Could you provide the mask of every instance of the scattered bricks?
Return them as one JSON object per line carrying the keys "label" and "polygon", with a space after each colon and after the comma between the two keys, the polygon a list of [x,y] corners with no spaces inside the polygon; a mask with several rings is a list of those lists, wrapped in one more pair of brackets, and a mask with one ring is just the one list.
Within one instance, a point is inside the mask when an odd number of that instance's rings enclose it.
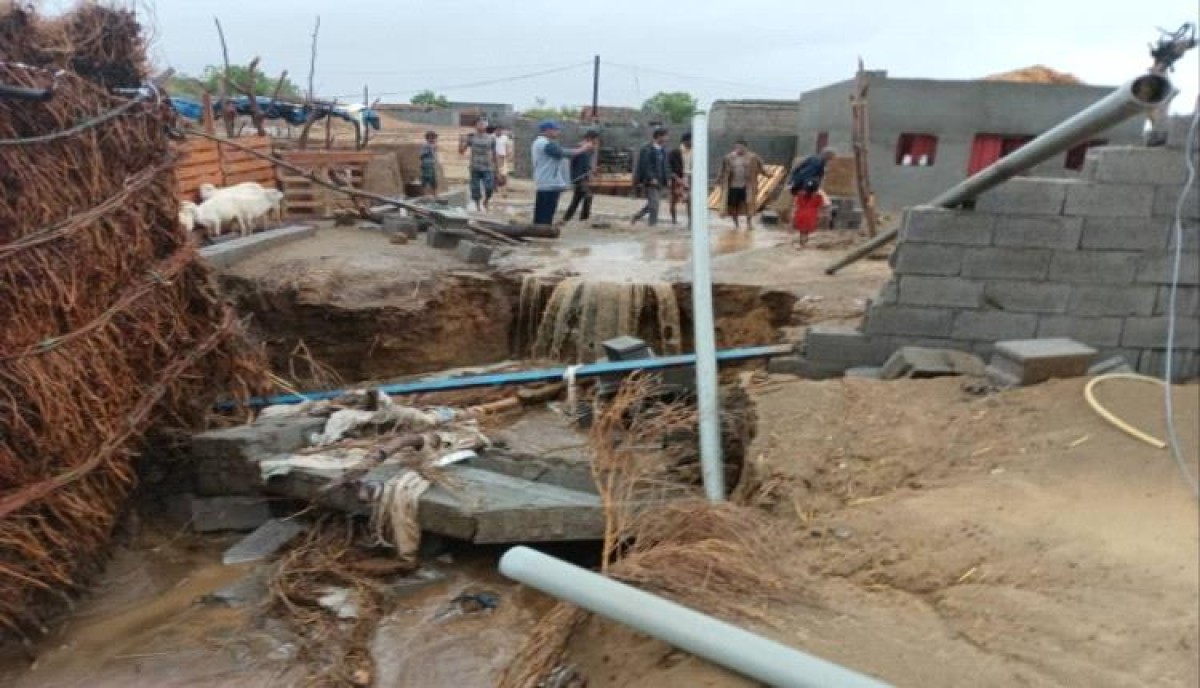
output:
{"label": "scattered bricks", "polygon": [[1014,379],[1021,385],[1035,384],[1053,378],[1065,378],[1083,376],[1097,353],[1095,349],[1070,339],[1056,338],[997,342],[995,352],[988,369],[989,375],[995,370],[1001,379]]}
{"label": "scattered bricks", "polygon": [[949,336],[953,325],[954,310],[915,307],[911,306],[888,306],[880,305],[870,309],[865,316],[863,327],[866,334],[903,335],[942,337]]}
{"label": "scattered bricks", "polygon": [[194,532],[203,533],[219,531],[248,531],[257,528],[271,518],[271,511],[268,501],[262,498],[230,496],[201,498],[192,496],[190,500],[190,510],[189,517]]}
{"label": "scattered bricks", "polygon": [[[1136,281],[1140,283],[1155,284],[1171,284],[1175,261],[1173,253],[1167,252],[1157,252],[1139,257],[1136,275]],[[1200,254],[1193,252],[1186,252],[1181,255],[1179,284],[1191,286],[1200,285]]]}
{"label": "scattered bricks", "polygon": [[952,334],[953,339],[970,340],[985,340],[1020,339],[1033,337],[1038,325],[1038,316],[1031,314],[1022,314],[993,311],[961,311],[955,319]]}
{"label": "scattered bricks", "polygon": [[[1121,346],[1137,348],[1165,348],[1169,319],[1165,317],[1151,317],[1147,318],[1129,318],[1125,320],[1124,330],[1121,340]],[[1176,318],[1174,346],[1178,348],[1200,348],[1200,322],[1193,318]]]}
{"label": "scattered bricks", "polygon": [[896,272],[902,274],[933,275],[956,275],[960,273],[964,252],[963,247],[936,245],[908,242],[901,242],[897,247],[894,259]]}
{"label": "scattered bricks", "polygon": [[976,201],[976,212],[1001,215],[1063,215],[1063,209],[1068,190],[1071,186],[1086,183],[1074,180],[1035,178],[1012,178],[999,186],[982,194]]}
{"label": "scattered bricks", "polygon": [[929,206],[917,206],[906,211],[900,233],[900,240],[925,243],[952,244],[986,246],[991,243],[994,218],[992,214],[951,210]]}
{"label": "scattered bricks", "polygon": [[825,363],[843,363],[845,368],[857,365],[877,365],[886,360],[895,347],[884,338],[870,337],[857,330],[846,327],[815,325],[807,329],[803,346],[803,353],[809,360]]}
{"label": "scattered bricks", "polygon": [[1066,311],[1071,289],[1070,286],[1044,282],[1010,281],[994,281],[986,284],[983,297],[983,305],[1003,311],[1031,313],[1061,313]]}
{"label": "scattered bricks", "polygon": [[980,307],[984,287],[983,283],[951,277],[935,277],[904,275],[899,278],[899,303],[922,306],[938,306],[976,308]]}
{"label": "scattered bricks", "polygon": [[772,358],[768,363],[767,369],[770,374],[789,374],[813,380],[821,380],[841,377],[844,373],[848,366],[846,363],[813,361],[803,356],[796,355]]}
{"label": "scattered bricks", "polygon": [[[1200,377],[1200,351],[1194,350],[1175,350],[1171,358],[1171,382],[1181,382]],[[1140,374],[1163,378],[1167,376],[1165,350],[1151,350],[1142,352],[1138,362],[1137,369]]]}
{"label": "scattered bricks", "polygon": [[456,248],[456,254],[459,259],[469,264],[483,265],[487,265],[490,261],[493,252],[491,247],[479,243],[468,241],[461,241]]}
{"label": "scattered bricks", "polygon": [[997,219],[993,234],[993,244],[1000,247],[1023,248],[1044,248],[1066,250],[1078,248],[1084,218],[1057,216],[1022,217],[1017,216],[1009,217],[1002,216]]}
{"label": "scattered bricks", "polygon": [[[1178,317],[1189,317],[1193,318],[1200,317],[1200,288],[1180,286],[1176,295],[1175,312]],[[1170,306],[1171,286],[1159,286],[1153,315],[1166,315],[1170,313]]]}
{"label": "scattered bricks", "polygon": [[1085,219],[1080,240],[1080,247],[1084,249],[1143,251],[1163,249],[1167,244],[1167,239],[1170,229],[1169,222],[1161,218],[1129,218],[1095,217]]}
{"label": "scattered bricks", "polygon": [[1076,182],[1067,190],[1066,201],[1063,211],[1065,215],[1091,217],[1099,216],[1112,217],[1150,217],[1155,199],[1153,187],[1132,185],[1104,184],[1092,182]]}
{"label": "scattered bricks", "polygon": [[[1184,189],[1182,184],[1178,185],[1157,186],[1153,194],[1152,215],[1160,217],[1175,218],[1175,216],[1180,196]],[[1195,220],[1200,219],[1200,194],[1193,189],[1186,200],[1182,212],[1182,220]]]}
{"label": "scattered bricks", "polygon": [[433,248],[451,250],[455,250],[460,242],[473,238],[473,234],[467,231],[431,226],[427,232],[427,244]]}
{"label": "scattered bricks", "polygon": [[1137,146],[1112,146],[1095,150],[1096,168],[1092,177],[1095,181],[1134,184],[1170,184],[1181,185],[1186,181],[1187,171],[1183,157],[1179,152],[1160,147],[1152,148]]}
{"label": "scattered bricks", "polygon": [[1135,370],[1123,356],[1113,356],[1099,362],[1091,366],[1087,372],[1087,376],[1098,376],[1117,373],[1133,373]]}
{"label": "scattered bricks", "polygon": [[1124,285],[1132,283],[1136,272],[1140,254],[1129,252],[1101,251],[1072,251],[1070,252],[1054,252],[1049,271],[1049,279],[1054,282]]}
{"label": "scattered bricks", "polygon": [[1038,326],[1037,337],[1054,338],[1069,337],[1096,347],[1117,346],[1121,344],[1123,322],[1122,318],[1088,318],[1068,316],[1043,316]]}
{"label": "scattered bricks", "polygon": [[1116,287],[1094,286],[1073,286],[1067,311],[1074,316],[1086,317],[1109,316],[1148,316],[1153,314],[1158,288],[1151,286],[1132,286]]}
{"label": "scattered bricks", "polygon": [[1052,251],[1038,249],[985,248],[970,250],[965,256],[962,268],[962,276],[972,278],[1020,279],[1033,280],[1044,279],[1050,266]]}
{"label": "scattered bricks", "polygon": [[297,520],[271,519],[224,552],[223,561],[224,565],[230,565],[260,561],[269,557],[278,551],[308,527]]}

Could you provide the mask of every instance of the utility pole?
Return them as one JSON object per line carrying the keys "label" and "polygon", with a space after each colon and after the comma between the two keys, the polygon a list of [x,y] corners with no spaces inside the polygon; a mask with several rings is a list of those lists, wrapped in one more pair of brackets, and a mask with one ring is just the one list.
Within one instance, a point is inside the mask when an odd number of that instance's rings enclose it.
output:
{"label": "utility pole", "polygon": [[600,61],[600,55],[594,56],[593,81],[592,106],[592,116],[593,124],[599,124],[600,120],[598,110],[599,77]]}

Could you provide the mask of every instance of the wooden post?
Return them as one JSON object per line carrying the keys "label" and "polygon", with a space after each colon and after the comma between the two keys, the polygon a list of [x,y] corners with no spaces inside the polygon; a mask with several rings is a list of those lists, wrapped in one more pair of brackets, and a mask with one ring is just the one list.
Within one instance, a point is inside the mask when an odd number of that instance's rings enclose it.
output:
{"label": "wooden post", "polygon": [[856,186],[860,205],[862,208],[869,237],[876,236],[878,229],[874,195],[871,189],[869,174],[869,136],[868,101],[869,81],[860,56],[855,79],[855,94],[851,97],[853,122],[852,135],[855,168]]}
{"label": "wooden post", "polygon": [[215,121],[212,110],[212,95],[206,90],[202,96],[202,109],[201,124],[204,131],[209,134],[215,134]]}
{"label": "wooden post", "polygon": [[222,76],[219,80],[220,94],[222,101],[222,116],[227,136],[231,138],[235,137],[236,112],[230,100],[229,74],[230,68],[227,45],[219,19],[214,16],[214,22],[217,29],[222,49],[224,69]]}

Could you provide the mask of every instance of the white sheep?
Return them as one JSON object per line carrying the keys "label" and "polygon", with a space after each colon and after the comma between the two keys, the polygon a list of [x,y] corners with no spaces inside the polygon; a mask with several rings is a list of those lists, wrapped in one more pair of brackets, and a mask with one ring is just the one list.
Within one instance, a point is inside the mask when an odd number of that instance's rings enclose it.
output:
{"label": "white sheep", "polygon": [[[276,220],[278,224],[282,224],[282,207],[283,193],[275,189],[265,187],[255,182],[244,182],[232,186],[219,188],[211,184],[202,184],[199,189],[201,198],[208,201],[218,195],[224,195],[231,194],[255,198],[264,196],[269,202],[268,210],[261,212],[256,212],[253,218],[254,222],[265,213],[270,215],[270,219]],[[262,204],[251,204],[256,206]]]}
{"label": "white sheep", "polygon": [[190,232],[195,228],[195,220],[196,204],[190,201],[182,201],[179,208],[178,221],[185,231]]}

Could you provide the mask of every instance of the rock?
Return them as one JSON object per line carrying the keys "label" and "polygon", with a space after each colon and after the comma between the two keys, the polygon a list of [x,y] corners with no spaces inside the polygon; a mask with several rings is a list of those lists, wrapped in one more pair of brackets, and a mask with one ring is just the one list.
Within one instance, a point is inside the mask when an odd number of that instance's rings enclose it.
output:
{"label": "rock", "polygon": [[272,517],[269,502],[265,499],[257,497],[223,496],[213,497],[185,496],[189,504],[189,517],[193,530],[198,533],[204,533],[220,531],[251,531],[260,526]]}
{"label": "rock", "polygon": [[223,556],[223,564],[228,565],[260,561],[272,556],[307,528],[305,524],[295,520],[271,519],[253,532],[228,549]]}
{"label": "rock", "polygon": [[247,576],[204,596],[199,600],[203,603],[226,606],[233,608],[242,608],[256,605],[266,598],[269,593],[267,578],[268,574],[267,569],[263,568],[254,572]]}

